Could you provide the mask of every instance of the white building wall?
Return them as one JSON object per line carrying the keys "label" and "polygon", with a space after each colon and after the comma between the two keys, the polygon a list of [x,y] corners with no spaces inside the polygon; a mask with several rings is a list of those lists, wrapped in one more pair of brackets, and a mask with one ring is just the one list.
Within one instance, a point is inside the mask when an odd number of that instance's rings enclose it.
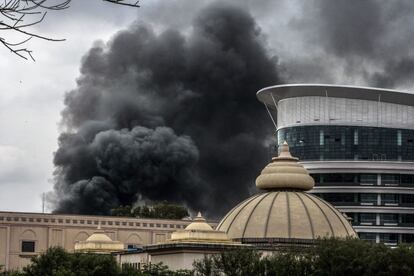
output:
{"label": "white building wall", "polygon": [[310,97],[300,97],[284,99],[278,102],[277,121],[278,128],[302,125],[345,125],[368,126],[397,128],[414,129],[414,106],[409,106],[384,102],[330,97],[308,96]]}

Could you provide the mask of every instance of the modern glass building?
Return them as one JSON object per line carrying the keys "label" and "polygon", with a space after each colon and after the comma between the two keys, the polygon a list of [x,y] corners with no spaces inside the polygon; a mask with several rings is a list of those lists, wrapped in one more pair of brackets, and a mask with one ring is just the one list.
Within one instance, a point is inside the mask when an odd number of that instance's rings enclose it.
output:
{"label": "modern glass building", "polygon": [[331,203],[350,218],[354,227],[361,239],[394,245],[400,242],[414,242],[414,94],[398,91],[372,88],[313,84],[301,84],[299,85],[281,85],[264,88],[257,93],[258,100],[264,103],[276,128],[277,140],[279,144],[287,141],[294,156],[298,157],[314,178],[316,183],[315,188],[311,191]]}

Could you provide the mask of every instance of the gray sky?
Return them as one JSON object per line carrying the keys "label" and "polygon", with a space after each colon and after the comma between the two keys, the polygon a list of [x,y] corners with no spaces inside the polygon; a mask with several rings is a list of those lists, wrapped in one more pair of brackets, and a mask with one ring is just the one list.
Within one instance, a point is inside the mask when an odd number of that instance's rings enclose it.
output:
{"label": "gray sky", "polygon": [[[97,40],[106,42],[118,31],[126,28],[136,20],[150,25],[158,31],[168,28],[177,28],[185,32],[190,27],[193,16],[199,9],[212,1],[202,0],[141,0],[141,8],[135,9],[116,6],[97,0],[73,0],[70,9],[49,14],[44,22],[33,29],[41,34],[58,38],[66,38],[65,42],[56,43],[37,40],[30,41],[28,45],[34,52],[36,62],[23,60],[11,54],[5,48],[0,48],[0,68],[2,80],[0,87],[0,210],[27,211],[41,211],[41,193],[52,190],[53,166],[53,153],[57,148],[57,138],[59,134],[60,113],[63,108],[64,93],[75,88],[82,57]],[[285,82],[321,82],[379,86],[393,88],[412,89],[414,68],[413,25],[413,4],[409,1],[395,1],[392,6],[386,1],[358,1],[352,4],[347,0],[334,1],[324,0],[296,1],[281,0],[277,1],[229,0],[248,9],[261,29],[269,52],[277,57],[277,61],[284,70]]]}

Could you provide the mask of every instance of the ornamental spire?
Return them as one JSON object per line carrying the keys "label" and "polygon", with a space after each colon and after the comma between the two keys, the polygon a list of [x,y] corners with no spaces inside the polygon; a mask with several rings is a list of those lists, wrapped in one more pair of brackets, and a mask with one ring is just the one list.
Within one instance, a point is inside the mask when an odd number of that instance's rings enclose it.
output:
{"label": "ornamental spire", "polygon": [[263,190],[308,190],[312,189],[314,185],[314,181],[305,168],[298,162],[298,158],[293,157],[290,153],[288,144],[285,141],[280,147],[280,153],[277,157],[273,157],[271,162],[264,168],[256,180],[256,187]]}

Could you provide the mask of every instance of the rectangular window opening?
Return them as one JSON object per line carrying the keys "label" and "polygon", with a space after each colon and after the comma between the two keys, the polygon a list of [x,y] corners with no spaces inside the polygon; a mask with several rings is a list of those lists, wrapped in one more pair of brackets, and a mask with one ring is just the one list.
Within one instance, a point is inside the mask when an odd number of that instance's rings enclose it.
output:
{"label": "rectangular window opening", "polygon": [[35,252],[35,241],[22,241],[21,248],[21,252]]}

